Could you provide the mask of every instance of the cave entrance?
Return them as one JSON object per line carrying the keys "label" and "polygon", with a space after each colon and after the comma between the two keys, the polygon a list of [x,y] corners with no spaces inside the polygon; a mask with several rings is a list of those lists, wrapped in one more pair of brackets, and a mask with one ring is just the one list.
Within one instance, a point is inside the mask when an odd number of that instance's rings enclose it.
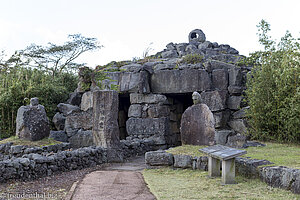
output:
{"label": "cave entrance", "polygon": [[128,135],[126,128],[126,122],[128,119],[128,111],[130,104],[130,100],[129,93],[124,93],[126,94],[119,94],[119,104],[118,121],[120,133],[119,138],[120,136],[120,140],[125,140]]}
{"label": "cave entrance", "polygon": [[164,94],[167,96],[168,100],[170,103],[170,135],[168,138],[168,142],[170,146],[177,146],[181,145],[181,137],[180,130],[181,118],[184,111],[189,107],[193,105],[192,94],[193,93],[185,93],[183,94]]}

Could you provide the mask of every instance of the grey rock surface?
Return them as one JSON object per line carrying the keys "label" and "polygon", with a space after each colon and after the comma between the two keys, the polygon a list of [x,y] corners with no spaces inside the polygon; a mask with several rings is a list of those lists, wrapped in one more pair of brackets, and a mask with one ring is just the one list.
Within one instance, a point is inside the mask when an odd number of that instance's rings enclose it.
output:
{"label": "grey rock surface", "polygon": [[52,122],[53,122],[56,129],[59,130],[64,130],[65,126],[65,122],[66,118],[62,113],[57,112],[54,116],[52,120]]}
{"label": "grey rock surface", "polygon": [[86,111],[91,108],[93,108],[93,95],[91,91],[87,91],[89,92],[85,92],[82,96],[81,104],[80,106],[81,110]]}
{"label": "grey rock surface", "polygon": [[119,103],[119,99],[118,92],[111,90],[107,91],[95,91],[93,94],[93,116],[91,121],[93,122],[92,126],[93,130],[93,140],[95,145],[100,146],[104,148],[118,148],[120,141],[119,136],[118,115]]}
{"label": "grey rock surface", "polygon": [[94,145],[93,140],[93,135],[92,130],[89,130],[85,131],[80,129],[76,134],[69,138],[69,140],[71,147],[76,148],[86,147]]}
{"label": "grey rock surface", "polygon": [[181,123],[180,132],[181,130],[181,138],[182,144],[203,145],[210,145],[214,144],[215,131],[214,124],[215,126],[215,121],[212,113],[206,104],[198,104],[190,107],[186,109],[182,116]]}
{"label": "grey rock surface", "polygon": [[20,138],[27,139],[33,141],[40,140],[44,138],[49,136],[50,132],[49,122],[45,111],[44,106],[40,105],[41,104],[36,105],[33,103],[36,106],[22,106],[18,109],[16,123],[16,135]]}
{"label": "grey rock surface", "polygon": [[190,92],[199,91],[209,90],[211,87],[211,80],[208,74],[205,70],[186,69],[184,70],[167,70],[155,71],[153,75],[151,77],[151,88],[153,93],[186,93]]}
{"label": "grey rock surface", "polygon": [[192,157],[188,155],[174,155],[174,167],[179,168],[192,168]]}
{"label": "grey rock surface", "polygon": [[51,138],[57,141],[64,142],[68,142],[68,137],[65,131],[61,131],[61,130],[59,131],[50,131],[49,139],[50,138]]}
{"label": "grey rock surface", "polygon": [[162,150],[157,150],[159,151],[154,151],[146,152],[145,157],[145,161],[147,165],[154,166],[169,166],[173,165],[173,155]]}
{"label": "grey rock surface", "polygon": [[78,106],[70,105],[72,104],[59,103],[57,106],[58,110],[66,116],[72,113],[72,112],[76,112],[81,110],[80,109]]}
{"label": "grey rock surface", "polygon": [[207,92],[202,92],[201,95],[202,99],[202,103],[206,104],[210,109],[212,111],[218,111],[226,109],[227,106],[226,105],[228,94],[229,93],[225,90],[221,91],[216,91],[217,90],[213,91]]}

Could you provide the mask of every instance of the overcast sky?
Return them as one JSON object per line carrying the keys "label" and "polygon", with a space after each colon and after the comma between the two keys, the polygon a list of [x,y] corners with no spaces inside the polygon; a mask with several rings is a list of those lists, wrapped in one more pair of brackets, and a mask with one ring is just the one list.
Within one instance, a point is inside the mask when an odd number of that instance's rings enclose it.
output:
{"label": "overcast sky", "polygon": [[257,39],[257,25],[261,19],[265,19],[271,24],[272,36],[279,39],[284,34],[286,30],[290,30],[294,36],[300,36],[300,0],[21,0],[0,0],[0,49],[5,50],[9,54],[16,50],[23,49],[32,43],[45,45],[50,42],[59,44],[67,40],[67,34],[80,33],[87,37],[96,37],[104,47],[100,50],[81,57],[79,61],[87,63],[91,68],[99,64],[103,65],[113,60],[130,60],[134,57],[142,57],[143,52],[152,42],[153,54],[164,49],[169,42],[179,43],[188,41],[188,34],[192,29],[201,28],[206,35],[207,40],[221,44],[228,44],[240,51],[240,54],[246,55],[250,52],[260,49]]}

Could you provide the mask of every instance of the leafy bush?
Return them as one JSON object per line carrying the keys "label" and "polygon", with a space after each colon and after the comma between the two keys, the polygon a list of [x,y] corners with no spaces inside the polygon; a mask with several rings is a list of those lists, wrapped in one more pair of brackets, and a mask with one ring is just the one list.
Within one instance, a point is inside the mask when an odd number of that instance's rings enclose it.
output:
{"label": "leafy bush", "polygon": [[248,77],[246,94],[248,103],[251,106],[247,113],[249,119],[249,123],[251,127],[250,132],[251,136],[255,139],[284,141],[289,142],[300,142],[300,131],[299,127],[300,121],[300,89],[299,85],[300,73],[300,45],[297,40],[293,38],[291,34],[287,31],[284,37],[283,36],[278,44],[267,34],[271,27],[268,23],[262,20],[258,26],[259,30],[259,40],[266,50],[252,53],[248,59],[248,63],[255,65]]}

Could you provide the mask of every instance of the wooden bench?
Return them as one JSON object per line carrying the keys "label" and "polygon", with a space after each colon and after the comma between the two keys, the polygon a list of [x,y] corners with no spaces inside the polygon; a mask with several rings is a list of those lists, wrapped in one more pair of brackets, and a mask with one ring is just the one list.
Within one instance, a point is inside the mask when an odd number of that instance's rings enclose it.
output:
{"label": "wooden bench", "polygon": [[222,159],[222,184],[234,184],[235,182],[235,157],[243,155],[247,153],[248,152],[244,150],[240,150],[220,145],[213,145],[215,146],[211,146],[201,149],[199,149],[199,151],[208,155],[208,168],[209,176],[212,177],[216,177],[220,176],[220,162]]}

